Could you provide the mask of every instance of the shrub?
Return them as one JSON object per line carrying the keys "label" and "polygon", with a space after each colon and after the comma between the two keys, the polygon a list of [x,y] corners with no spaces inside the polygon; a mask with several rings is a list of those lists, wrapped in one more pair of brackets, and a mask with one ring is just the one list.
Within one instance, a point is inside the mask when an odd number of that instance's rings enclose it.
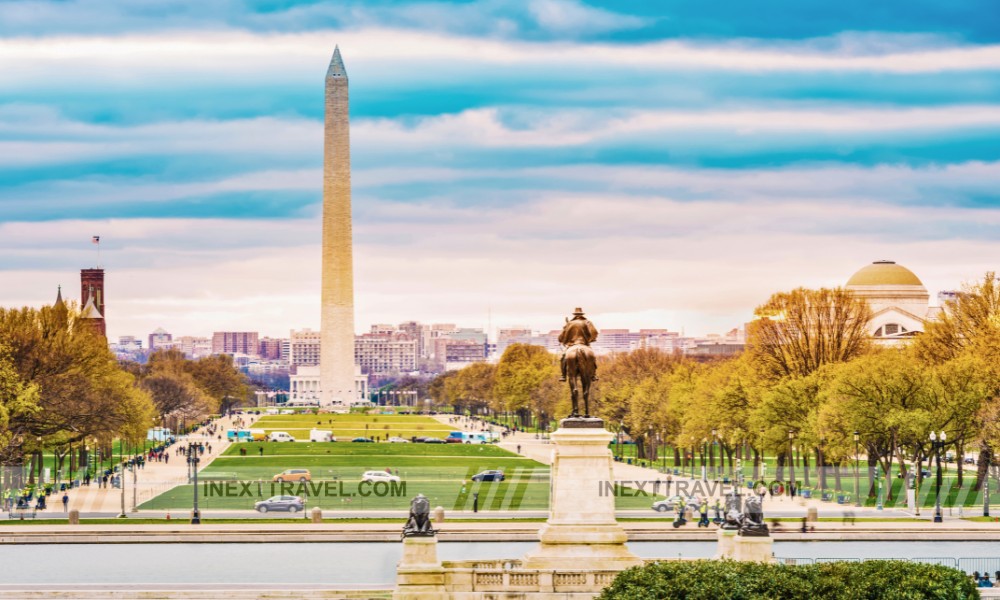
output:
{"label": "shrub", "polygon": [[796,566],[728,561],[694,560],[655,563],[622,571],[600,596],[600,600],[758,600],[764,598],[775,600],[928,600],[971,600],[981,598],[970,577],[959,570],[944,566],[900,561],[838,562]]}

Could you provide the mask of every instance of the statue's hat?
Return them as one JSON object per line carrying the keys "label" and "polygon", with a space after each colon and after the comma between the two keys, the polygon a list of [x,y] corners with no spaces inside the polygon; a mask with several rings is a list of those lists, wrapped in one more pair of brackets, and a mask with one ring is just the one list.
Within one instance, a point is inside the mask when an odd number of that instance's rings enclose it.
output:
{"label": "statue's hat", "polygon": [[576,316],[578,315],[583,317],[584,313],[582,309],[583,308],[578,307],[574,309],[573,315]]}

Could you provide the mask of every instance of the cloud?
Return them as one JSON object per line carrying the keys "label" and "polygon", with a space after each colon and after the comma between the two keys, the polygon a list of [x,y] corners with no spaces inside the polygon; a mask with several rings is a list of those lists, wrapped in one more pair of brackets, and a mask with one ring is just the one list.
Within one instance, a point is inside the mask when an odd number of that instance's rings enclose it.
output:
{"label": "cloud", "polygon": [[748,40],[713,42],[685,40],[664,40],[635,44],[560,41],[548,42],[515,41],[398,29],[373,28],[360,31],[334,30],[299,33],[254,33],[242,31],[166,32],[109,36],[11,37],[0,39],[0,66],[10,87],[91,84],[97,77],[106,85],[125,86],[154,77],[188,82],[206,80],[214,83],[267,80],[278,86],[290,81],[314,81],[324,70],[334,43],[341,45],[349,74],[355,70],[377,78],[381,73],[444,72],[469,64],[483,68],[516,66],[533,69],[568,69],[600,75],[602,70],[626,68],[656,72],[683,70],[760,73],[845,72],[901,73],[909,74],[980,70],[1000,71],[1000,45],[942,45],[881,48],[846,46],[832,48],[812,40],[799,42]]}

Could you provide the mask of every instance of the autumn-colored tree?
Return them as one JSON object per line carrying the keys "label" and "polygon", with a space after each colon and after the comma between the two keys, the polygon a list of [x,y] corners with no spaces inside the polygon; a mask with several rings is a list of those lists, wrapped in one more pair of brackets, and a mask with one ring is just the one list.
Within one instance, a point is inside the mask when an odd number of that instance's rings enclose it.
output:
{"label": "autumn-colored tree", "polygon": [[871,311],[865,300],[842,288],[814,290],[799,288],[794,290],[775,294],[764,304],[755,309],[755,319],[747,327],[747,351],[765,374],[776,380],[786,377],[800,377],[811,373],[826,364],[848,361],[867,352],[871,344],[867,324],[871,317]]}
{"label": "autumn-colored tree", "polygon": [[941,363],[956,357],[967,347],[981,347],[985,350],[995,349],[996,340],[1000,339],[1000,281],[994,272],[987,272],[981,281],[963,286],[963,289],[954,300],[947,300],[939,317],[926,323],[924,333],[919,336],[915,344],[915,348],[920,357],[927,363]]}
{"label": "autumn-colored tree", "polygon": [[525,344],[513,344],[507,347],[496,368],[495,377],[494,394],[498,408],[504,411],[516,413],[524,425],[528,425],[533,414],[539,417],[543,423],[555,416],[550,412],[543,412],[546,408],[551,411],[558,403],[559,386],[551,385],[559,376],[558,358],[547,351],[544,347]]}

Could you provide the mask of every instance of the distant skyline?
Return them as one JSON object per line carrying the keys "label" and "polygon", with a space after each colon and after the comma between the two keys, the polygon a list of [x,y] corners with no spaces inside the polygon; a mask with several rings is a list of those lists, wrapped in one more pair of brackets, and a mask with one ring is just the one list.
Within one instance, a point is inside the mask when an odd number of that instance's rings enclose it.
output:
{"label": "distant skyline", "polygon": [[145,335],[160,326],[178,334],[205,335],[224,330],[254,330],[273,337],[319,324],[323,78],[335,44],[339,44],[351,78],[356,314],[360,333],[371,323],[446,322],[475,327],[525,325],[544,332],[558,327],[575,306],[582,306],[601,328],[665,328],[697,336],[741,326],[770,293],[793,288],[843,285],[852,273],[874,260],[892,259],[917,273],[933,297],[1000,265],[1000,16],[990,1],[807,4],[793,1],[626,3],[559,0],[443,2],[250,2],[33,0],[0,3],[0,282],[0,306],[42,305],[78,287],[79,271],[98,262],[90,236],[101,235],[109,311],[108,336]]}

